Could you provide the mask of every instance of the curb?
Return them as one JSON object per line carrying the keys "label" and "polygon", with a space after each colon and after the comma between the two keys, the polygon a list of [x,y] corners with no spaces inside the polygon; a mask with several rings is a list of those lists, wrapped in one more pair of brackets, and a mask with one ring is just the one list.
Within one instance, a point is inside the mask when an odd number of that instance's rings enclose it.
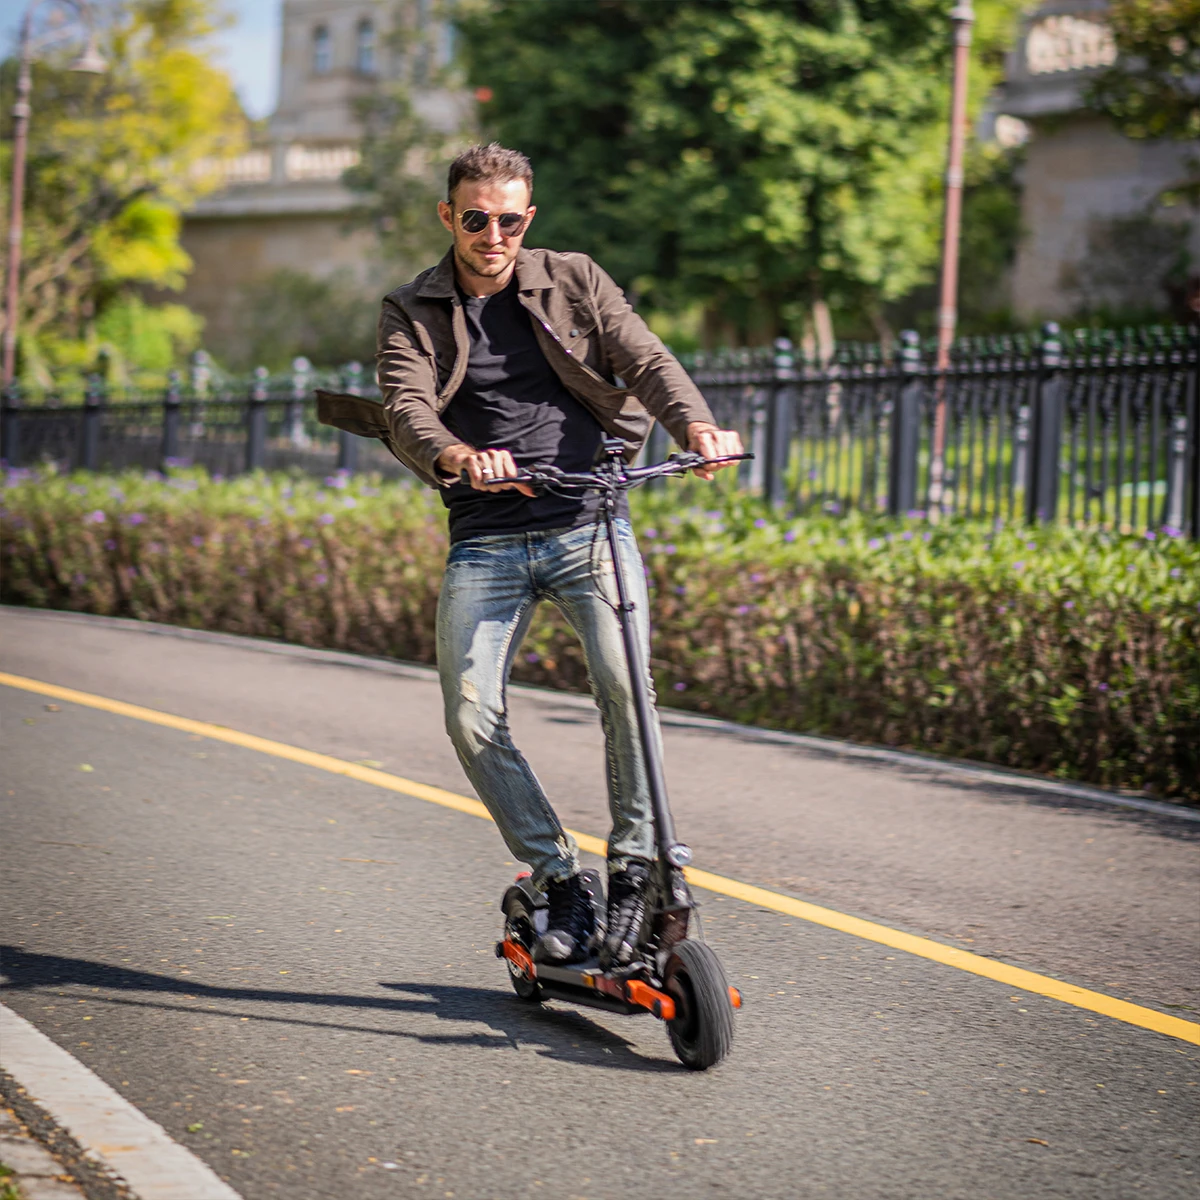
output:
{"label": "curb", "polygon": [[[956,780],[1135,810],[1190,822],[1200,822],[1200,809],[1086,785],[1055,780],[1029,773],[917,752],[869,746],[819,735],[772,730],[660,707],[659,716],[663,727],[690,728],[714,734],[800,748],[829,758],[869,761]],[[356,668],[433,683],[439,679],[435,667],[339,651],[312,648],[259,638],[86,613],[0,604],[0,614],[33,615],[104,628],[114,628],[244,649],[322,664]],[[544,705],[595,712],[590,696],[524,684],[510,684],[511,692]]]}
{"label": "curb", "polygon": [[64,1049],[8,1007],[0,1003],[0,1090],[19,1117],[57,1157],[70,1165],[93,1200],[241,1200],[239,1194],[217,1176],[214,1171]]}

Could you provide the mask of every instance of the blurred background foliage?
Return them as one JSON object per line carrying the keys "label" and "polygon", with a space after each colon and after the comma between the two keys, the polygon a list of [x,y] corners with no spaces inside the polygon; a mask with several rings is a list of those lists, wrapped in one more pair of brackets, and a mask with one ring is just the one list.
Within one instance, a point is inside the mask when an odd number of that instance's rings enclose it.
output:
{"label": "blurred background foliage", "polygon": [[[65,69],[71,47],[34,62],[20,303],[22,376],[40,384],[105,361],[117,378],[130,369],[170,365],[199,344],[200,321],[177,304],[148,302],[146,292],[181,291],[191,263],[180,244],[181,211],[221,181],[215,163],[243,148],[248,126],[227,75],[214,65],[210,37],[223,19],[217,0],[121,0],[96,8],[100,50],[109,66],[103,75],[81,75]],[[4,105],[0,166],[6,180],[11,172],[11,115]],[[11,58],[0,67],[0,89],[12,95],[17,63]]]}
{"label": "blurred background foliage", "polygon": [[[945,6],[933,0],[823,0],[801,7],[788,0],[603,0],[583,6],[568,0],[494,0],[469,9],[461,20],[469,80],[492,93],[482,112],[485,133],[523,149],[536,163],[539,212],[530,243],[582,250],[598,258],[642,305],[674,317],[692,313],[691,328],[707,343],[761,342],[782,333],[828,340],[834,323],[841,334],[886,335],[891,312],[930,281],[937,263],[949,72]],[[973,163],[973,237],[988,253],[972,270],[982,298],[994,293],[995,274],[1006,267],[1016,240],[1011,167],[1002,154],[975,152]],[[996,81],[1019,6],[1011,0],[982,0],[975,43],[974,110]]]}
{"label": "blurred background foliage", "polygon": [[[390,50],[411,65],[401,80],[381,78],[363,103],[362,161],[345,176],[377,241],[370,277],[277,271],[229,297],[238,317],[235,336],[208,348],[225,369],[282,368],[299,354],[321,367],[371,358],[378,297],[437,259],[446,242],[433,211],[450,157],[467,141],[490,136],[526,151],[536,166],[539,213],[528,242],[595,255],[675,350],[765,342],[782,333],[824,352],[835,337],[889,342],[898,328],[932,331],[944,174],[950,43],[942,0],[477,0],[456,0],[459,55],[440,68],[413,21],[397,22]],[[173,299],[192,266],[180,243],[181,213],[221,181],[220,161],[241,152],[253,130],[216,58],[211,34],[225,22],[221,0],[115,0],[104,8],[101,47],[112,68],[100,78],[71,74],[64,54],[35,65],[22,297],[21,370],[32,384],[101,368],[116,384],[160,374],[205,342],[202,322]],[[1006,284],[1020,237],[1021,148],[1005,149],[979,132],[1023,8],[1019,0],[976,0],[963,229],[959,331],[966,334],[1012,329]],[[1116,0],[1109,10],[1123,58],[1097,78],[1090,100],[1130,135],[1196,137],[1200,0]],[[1155,272],[1186,279],[1179,229],[1133,221],[1091,230],[1092,253],[1077,281],[1080,319],[1091,323],[1162,319]],[[410,90],[419,84],[475,93],[463,129],[447,135],[422,120]],[[0,64],[0,89],[11,95],[16,64]],[[0,142],[0,171],[9,172],[10,142]],[[5,103],[0,133],[11,135]]]}

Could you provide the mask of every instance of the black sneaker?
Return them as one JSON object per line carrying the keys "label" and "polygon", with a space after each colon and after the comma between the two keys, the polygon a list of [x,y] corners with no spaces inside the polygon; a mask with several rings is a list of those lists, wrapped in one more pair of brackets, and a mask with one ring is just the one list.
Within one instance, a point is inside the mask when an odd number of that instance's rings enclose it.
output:
{"label": "black sneaker", "polygon": [[595,911],[592,898],[577,874],[564,880],[551,881],[546,890],[549,907],[547,931],[541,936],[534,950],[534,961],[556,963],[571,963],[586,959],[590,954],[595,934]]}
{"label": "black sneaker", "polygon": [[604,946],[605,957],[611,965],[627,966],[637,955],[647,908],[647,892],[651,869],[649,863],[634,859],[622,870],[611,873],[609,879],[607,915],[607,935]]}

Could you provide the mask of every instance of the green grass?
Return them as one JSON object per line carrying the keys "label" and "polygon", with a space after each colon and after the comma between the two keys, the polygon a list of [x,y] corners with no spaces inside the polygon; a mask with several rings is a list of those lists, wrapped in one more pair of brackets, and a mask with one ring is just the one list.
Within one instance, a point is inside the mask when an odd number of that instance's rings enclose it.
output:
{"label": "green grass", "polygon": [[[634,496],[634,514],[653,587],[654,675],[663,702],[737,720],[943,754],[1200,803],[1200,545],[1179,538],[1124,535],[1098,528],[998,526],[975,522],[919,523],[861,516],[782,519],[740,493],[692,480]],[[140,618],[432,663],[434,614],[446,544],[444,511],[436,495],[417,487],[359,477],[326,481],[261,475],[217,482],[196,471],[171,476],[15,475],[4,493],[1,598],[6,602]],[[522,680],[582,690],[587,680],[578,645],[554,610],[543,606],[514,672]]]}

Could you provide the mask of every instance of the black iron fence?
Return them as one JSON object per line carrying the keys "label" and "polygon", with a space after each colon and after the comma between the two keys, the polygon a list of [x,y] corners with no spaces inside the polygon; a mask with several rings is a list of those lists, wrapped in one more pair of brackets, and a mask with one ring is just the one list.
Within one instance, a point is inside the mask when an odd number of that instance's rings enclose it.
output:
{"label": "black iron fence", "polygon": [[1097,522],[1137,530],[1169,527],[1200,537],[1200,330],[1183,328],[1063,333],[1050,323],[1038,335],[964,339],[957,344],[948,369],[938,370],[915,334],[905,332],[895,353],[886,356],[877,346],[845,347],[825,366],[806,360],[784,339],[771,350],[693,356],[687,366],[722,424],[738,428],[757,458],[745,468],[745,484],[792,511],[928,513],[983,518]]}
{"label": "black iron fence", "polygon": [[[807,359],[783,338],[770,348],[691,356],[685,363],[723,425],[739,429],[757,457],[744,467],[742,482],[780,508],[798,513],[862,511],[1018,520],[1078,520],[1137,530],[1171,528],[1200,537],[1200,330],[1177,328],[1063,333],[1049,324],[1039,334],[961,340],[946,370],[938,370],[915,334],[905,333],[892,354],[876,346],[845,346],[824,364]],[[27,403],[13,390],[4,398],[0,453],[11,467],[52,461],[62,468],[113,469],[195,463],[226,475],[253,469],[370,470],[397,477],[407,473],[380,443],[318,425],[310,393],[317,380],[306,368],[280,380],[260,368],[248,383],[214,385],[202,369],[172,380],[158,395],[114,393],[93,384],[79,404]],[[320,382],[354,392],[371,386],[356,363]],[[670,451],[665,433],[656,426],[647,453],[655,459]]]}

